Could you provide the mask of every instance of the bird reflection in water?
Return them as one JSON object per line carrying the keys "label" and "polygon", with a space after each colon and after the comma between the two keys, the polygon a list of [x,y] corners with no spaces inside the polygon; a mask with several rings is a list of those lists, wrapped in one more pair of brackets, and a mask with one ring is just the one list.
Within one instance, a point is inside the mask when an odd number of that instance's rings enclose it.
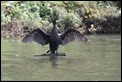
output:
{"label": "bird reflection in water", "polygon": [[58,57],[53,55],[51,55],[50,57],[49,55],[49,60],[51,63],[52,67],[54,67],[54,68],[58,66]]}

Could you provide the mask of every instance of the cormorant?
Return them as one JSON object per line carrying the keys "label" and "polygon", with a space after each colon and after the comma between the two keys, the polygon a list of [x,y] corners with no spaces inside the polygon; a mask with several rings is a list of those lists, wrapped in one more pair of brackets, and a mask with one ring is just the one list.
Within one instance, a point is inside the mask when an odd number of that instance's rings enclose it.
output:
{"label": "cormorant", "polygon": [[22,43],[23,41],[25,43],[34,41],[42,45],[42,46],[48,44],[49,43],[50,48],[47,52],[47,53],[51,52],[51,54],[55,54],[55,53],[58,49],[60,44],[61,45],[65,45],[72,41],[76,40],[80,42],[86,42],[88,40],[84,35],[80,34],[80,32],[72,28],[67,29],[63,34],[59,35],[58,34],[58,29],[56,27],[56,20],[54,20],[53,23],[53,28],[50,35],[47,34],[42,31],[41,29],[37,28],[31,31],[28,31],[28,34],[22,39]]}

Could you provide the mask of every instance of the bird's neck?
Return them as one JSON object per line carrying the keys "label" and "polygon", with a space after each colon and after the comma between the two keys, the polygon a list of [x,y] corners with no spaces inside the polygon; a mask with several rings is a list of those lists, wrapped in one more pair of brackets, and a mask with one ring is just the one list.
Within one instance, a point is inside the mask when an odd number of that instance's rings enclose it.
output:
{"label": "bird's neck", "polygon": [[58,34],[58,29],[55,27],[57,26],[56,23],[53,23],[53,27],[51,35],[52,34]]}

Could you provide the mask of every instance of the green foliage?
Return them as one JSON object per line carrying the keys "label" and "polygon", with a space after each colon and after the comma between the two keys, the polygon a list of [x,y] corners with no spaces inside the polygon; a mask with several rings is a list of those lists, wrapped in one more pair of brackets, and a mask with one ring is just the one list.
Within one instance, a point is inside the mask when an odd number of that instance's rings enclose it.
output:
{"label": "green foliage", "polygon": [[[115,2],[107,1],[56,1],[58,2],[52,1],[2,1],[1,4],[2,10],[1,15],[3,16],[2,24],[4,24],[3,22],[5,22],[7,18],[8,20],[9,21],[15,19],[29,20],[33,20],[33,19],[37,18],[37,20],[40,20],[35,22],[41,23],[41,21],[46,19],[46,21],[50,17],[53,10],[54,10],[58,13],[59,13],[58,17],[63,18],[68,17],[64,15],[70,13],[74,14],[72,13],[76,13],[78,14],[80,18],[78,19],[87,18],[91,19],[98,18],[102,18],[107,15],[111,15],[112,13],[116,11],[116,6],[118,2],[117,1],[115,5]],[[68,19],[67,23],[69,21]]]}
{"label": "green foliage", "polygon": [[[98,19],[106,20],[106,16],[114,16],[118,10],[119,9],[121,9],[121,1],[86,1],[1,1],[1,25],[3,29],[5,25],[6,25],[14,20],[21,20],[25,25],[32,24],[35,26],[43,27],[44,26],[50,27],[49,24],[50,23],[55,19],[58,20],[62,20],[58,23],[58,27],[62,30],[62,29],[71,27],[76,28],[80,28],[81,25],[87,21],[85,20],[95,21],[96,19],[100,20]],[[34,26],[33,28],[35,28]],[[19,27],[18,28],[19,30]]]}
{"label": "green foliage", "polygon": [[39,16],[43,19],[47,18],[50,14],[51,11],[50,10],[47,4],[46,3],[42,3],[44,4],[41,4],[39,12]]}

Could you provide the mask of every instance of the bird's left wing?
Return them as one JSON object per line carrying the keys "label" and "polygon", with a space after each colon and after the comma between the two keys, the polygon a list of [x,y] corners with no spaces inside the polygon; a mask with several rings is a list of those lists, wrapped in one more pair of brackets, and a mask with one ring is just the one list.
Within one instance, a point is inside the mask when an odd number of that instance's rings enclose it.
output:
{"label": "bird's left wing", "polygon": [[49,42],[49,35],[48,35],[38,28],[36,29],[32,30],[34,31],[28,32],[30,33],[26,35],[22,40],[22,42],[24,42],[25,43],[34,41],[42,45],[48,44]]}
{"label": "bird's left wing", "polygon": [[65,32],[60,36],[60,37],[62,41],[62,44],[65,45],[69,43],[70,42],[74,41],[75,40],[80,42],[84,42],[88,41],[88,39],[78,31],[72,28],[70,28]]}

